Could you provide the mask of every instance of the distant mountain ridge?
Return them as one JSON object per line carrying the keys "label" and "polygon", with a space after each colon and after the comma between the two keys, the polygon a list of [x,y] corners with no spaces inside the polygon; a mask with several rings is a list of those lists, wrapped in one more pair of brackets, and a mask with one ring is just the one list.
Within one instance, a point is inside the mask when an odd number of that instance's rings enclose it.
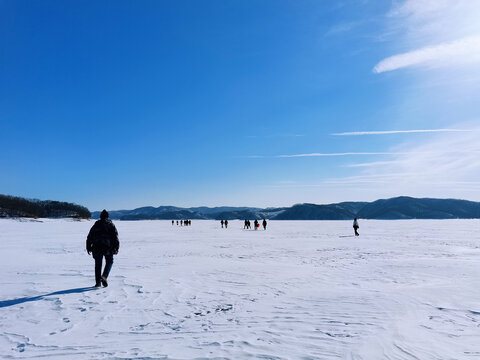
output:
{"label": "distant mountain ridge", "polygon": [[[274,220],[349,220],[355,217],[366,219],[382,219],[386,220],[403,219],[456,219],[480,218],[480,202],[452,199],[417,198],[403,196],[394,198],[377,200],[372,202],[344,202],[324,205],[310,204],[297,204],[290,207],[274,208],[226,207],[201,207],[183,208],[171,206],[149,207],[143,207],[131,210],[114,210],[109,211],[111,219],[122,220],[160,220],[203,219],[226,220],[243,219],[260,219],[264,218]],[[92,213],[92,218],[99,218],[99,210]]]}

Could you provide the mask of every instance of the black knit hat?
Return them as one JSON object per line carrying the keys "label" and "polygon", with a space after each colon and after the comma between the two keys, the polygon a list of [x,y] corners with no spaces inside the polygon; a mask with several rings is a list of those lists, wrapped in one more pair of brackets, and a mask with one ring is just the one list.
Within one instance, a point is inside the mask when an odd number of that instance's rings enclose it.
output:
{"label": "black knit hat", "polygon": [[105,209],[101,212],[100,217],[100,219],[105,219],[109,218],[109,214]]}

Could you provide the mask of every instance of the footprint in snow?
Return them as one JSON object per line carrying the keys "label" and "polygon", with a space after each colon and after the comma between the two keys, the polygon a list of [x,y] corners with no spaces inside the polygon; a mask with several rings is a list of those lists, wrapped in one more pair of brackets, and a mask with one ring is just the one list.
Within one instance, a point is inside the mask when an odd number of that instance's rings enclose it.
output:
{"label": "footprint in snow", "polygon": [[194,312],[194,315],[200,316],[204,316],[211,313],[210,312],[208,309],[206,312],[198,311]]}
{"label": "footprint in snow", "polygon": [[233,309],[233,305],[231,304],[225,304],[217,306],[216,311],[217,312],[221,311],[224,312],[229,311]]}

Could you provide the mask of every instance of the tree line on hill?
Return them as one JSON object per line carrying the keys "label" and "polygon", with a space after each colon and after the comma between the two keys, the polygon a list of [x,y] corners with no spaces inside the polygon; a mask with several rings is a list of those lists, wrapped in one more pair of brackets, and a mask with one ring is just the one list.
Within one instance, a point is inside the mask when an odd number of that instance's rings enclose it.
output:
{"label": "tree line on hill", "polygon": [[0,195],[0,217],[15,217],[38,218],[66,218],[91,219],[91,213],[86,207],[71,203],[48,200],[43,201],[32,199],[28,199],[6,195]]}

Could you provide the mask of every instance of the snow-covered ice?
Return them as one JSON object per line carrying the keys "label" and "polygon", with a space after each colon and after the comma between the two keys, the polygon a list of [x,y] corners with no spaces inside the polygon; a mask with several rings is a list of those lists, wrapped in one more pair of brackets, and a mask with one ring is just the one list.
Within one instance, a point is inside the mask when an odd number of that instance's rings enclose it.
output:
{"label": "snow-covered ice", "polygon": [[354,238],[350,221],[270,221],[267,231],[243,230],[243,222],[231,221],[228,229],[222,229],[217,221],[194,221],[190,227],[173,226],[167,221],[115,222],[120,234],[121,247],[112,270],[108,288],[94,289],[93,259],[85,253],[85,239],[93,221],[44,220],[40,222],[0,220],[0,357],[6,359],[195,359],[199,358],[266,359],[480,359],[480,224],[478,220],[408,221],[360,221],[360,237]]}

